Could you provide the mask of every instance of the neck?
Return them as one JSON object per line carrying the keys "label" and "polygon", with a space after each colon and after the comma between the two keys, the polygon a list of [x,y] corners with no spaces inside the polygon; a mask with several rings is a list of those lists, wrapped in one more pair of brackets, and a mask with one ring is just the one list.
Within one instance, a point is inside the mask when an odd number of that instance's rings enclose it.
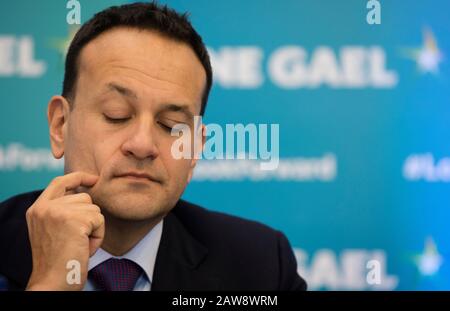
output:
{"label": "neck", "polygon": [[142,238],[156,226],[163,217],[159,217],[155,219],[139,221],[134,221],[119,219],[109,215],[105,215],[105,236],[102,245],[101,244],[102,249],[115,256],[121,256],[125,254],[129,251],[142,240]]}

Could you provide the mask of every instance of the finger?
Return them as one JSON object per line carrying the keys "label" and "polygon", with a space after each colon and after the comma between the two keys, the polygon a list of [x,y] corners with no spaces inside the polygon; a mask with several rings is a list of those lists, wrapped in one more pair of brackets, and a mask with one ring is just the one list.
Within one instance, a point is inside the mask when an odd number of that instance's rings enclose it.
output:
{"label": "finger", "polygon": [[66,195],[57,199],[55,201],[57,200],[58,203],[64,203],[62,204],[71,203],[83,203],[92,204],[92,200],[91,196],[87,193],[77,193],[79,194]]}
{"label": "finger", "polygon": [[71,217],[73,218],[78,217],[79,214],[82,218],[86,213],[92,213],[101,214],[101,210],[100,207],[94,204],[73,202],[75,203],[66,203],[65,206],[66,210],[67,208],[67,212],[71,213]]}
{"label": "finger", "polygon": [[71,223],[77,227],[81,229],[83,234],[89,237],[100,227],[104,224],[104,216],[100,213],[89,211],[83,211],[79,210],[76,212],[71,214]]}
{"label": "finger", "polygon": [[80,186],[84,186],[89,187],[93,186],[98,180],[98,176],[80,171],[71,173],[61,176],[55,178],[44,191],[41,196],[48,199],[52,199],[64,196],[66,192],[74,189]]}
{"label": "finger", "polygon": [[101,245],[103,241],[105,233],[105,220],[103,215],[99,213],[95,213],[91,211],[89,212],[85,212],[82,214],[74,215],[74,220],[84,225],[83,226],[84,234],[88,236],[89,240],[89,252],[90,256],[93,256],[97,250]]}
{"label": "finger", "polygon": [[89,251],[90,257],[94,255],[97,250],[101,245],[103,241],[105,233],[105,229],[104,218],[102,214],[102,216],[103,222],[100,221],[96,223],[97,227],[96,226],[89,237]]}

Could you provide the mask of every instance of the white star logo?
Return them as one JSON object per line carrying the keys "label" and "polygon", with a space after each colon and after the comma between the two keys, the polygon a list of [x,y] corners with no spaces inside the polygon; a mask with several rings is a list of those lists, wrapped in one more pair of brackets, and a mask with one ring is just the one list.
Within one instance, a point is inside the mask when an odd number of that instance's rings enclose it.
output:
{"label": "white star logo", "polygon": [[423,31],[423,39],[424,41],[422,47],[417,49],[408,49],[406,56],[416,61],[417,65],[419,69],[422,73],[429,73],[438,74],[439,70],[439,65],[443,60],[443,53],[439,49],[437,42],[431,30],[426,27]]}
{"label": "white star logo", "polygon": [[416,262],[419,270],[422,275],[427,276],[431,276],[437,273],[439,269],[442,264],[443,260],[442,256],[439,253],[436,245],[432,238],[433,237],[428,237],[425,241],[425,245],[423,253],[416,257]]}
{"label": "white star logo", "polygon": [[70,25],[68,31],[68,35],[64,38],[52,38],[50,42],[50,46],[57,51],[61,58],[62,59],[64,60],[71,42],[76,34],[80,27],[77,25]]}

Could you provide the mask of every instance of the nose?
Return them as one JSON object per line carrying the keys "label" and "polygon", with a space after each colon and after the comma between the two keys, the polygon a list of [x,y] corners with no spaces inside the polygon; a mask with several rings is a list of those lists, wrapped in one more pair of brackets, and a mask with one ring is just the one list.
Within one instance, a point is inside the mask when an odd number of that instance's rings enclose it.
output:
{"label": "nose", "polygon": [[154,136],[154,129],[152,129],[151,122],[148,120],[143,120],[141,121],[137,121],[130,130],[130,135],[127,139],[122,146],[122,151],[124,155],[129,156],[133,156],[138,159],[143,160],[148,158],[155,159],[159,154],[158,148],[156,144],[156,140]]}

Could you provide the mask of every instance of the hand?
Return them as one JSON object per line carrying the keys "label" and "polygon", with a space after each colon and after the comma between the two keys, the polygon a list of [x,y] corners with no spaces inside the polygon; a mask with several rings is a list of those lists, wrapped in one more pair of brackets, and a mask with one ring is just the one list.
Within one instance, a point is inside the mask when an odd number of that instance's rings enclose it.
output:
{"label": "hand", "polygon": [[[26,213],[26,217],[32,253],[33,268],[26,290],[82,290],[87,279],[88,260],[102,244],[105,230],[104,219],[99,207],[93,204],[90,195],[86,193],[71,194],[78,186],[91,187],[98,181],[98,176],[80,172],[76,172],[57,177],[52,181]],[[70,271],[67,267],[68,261],[77,260],[80,264],[80,284],[69,284],[66,277]]]}

